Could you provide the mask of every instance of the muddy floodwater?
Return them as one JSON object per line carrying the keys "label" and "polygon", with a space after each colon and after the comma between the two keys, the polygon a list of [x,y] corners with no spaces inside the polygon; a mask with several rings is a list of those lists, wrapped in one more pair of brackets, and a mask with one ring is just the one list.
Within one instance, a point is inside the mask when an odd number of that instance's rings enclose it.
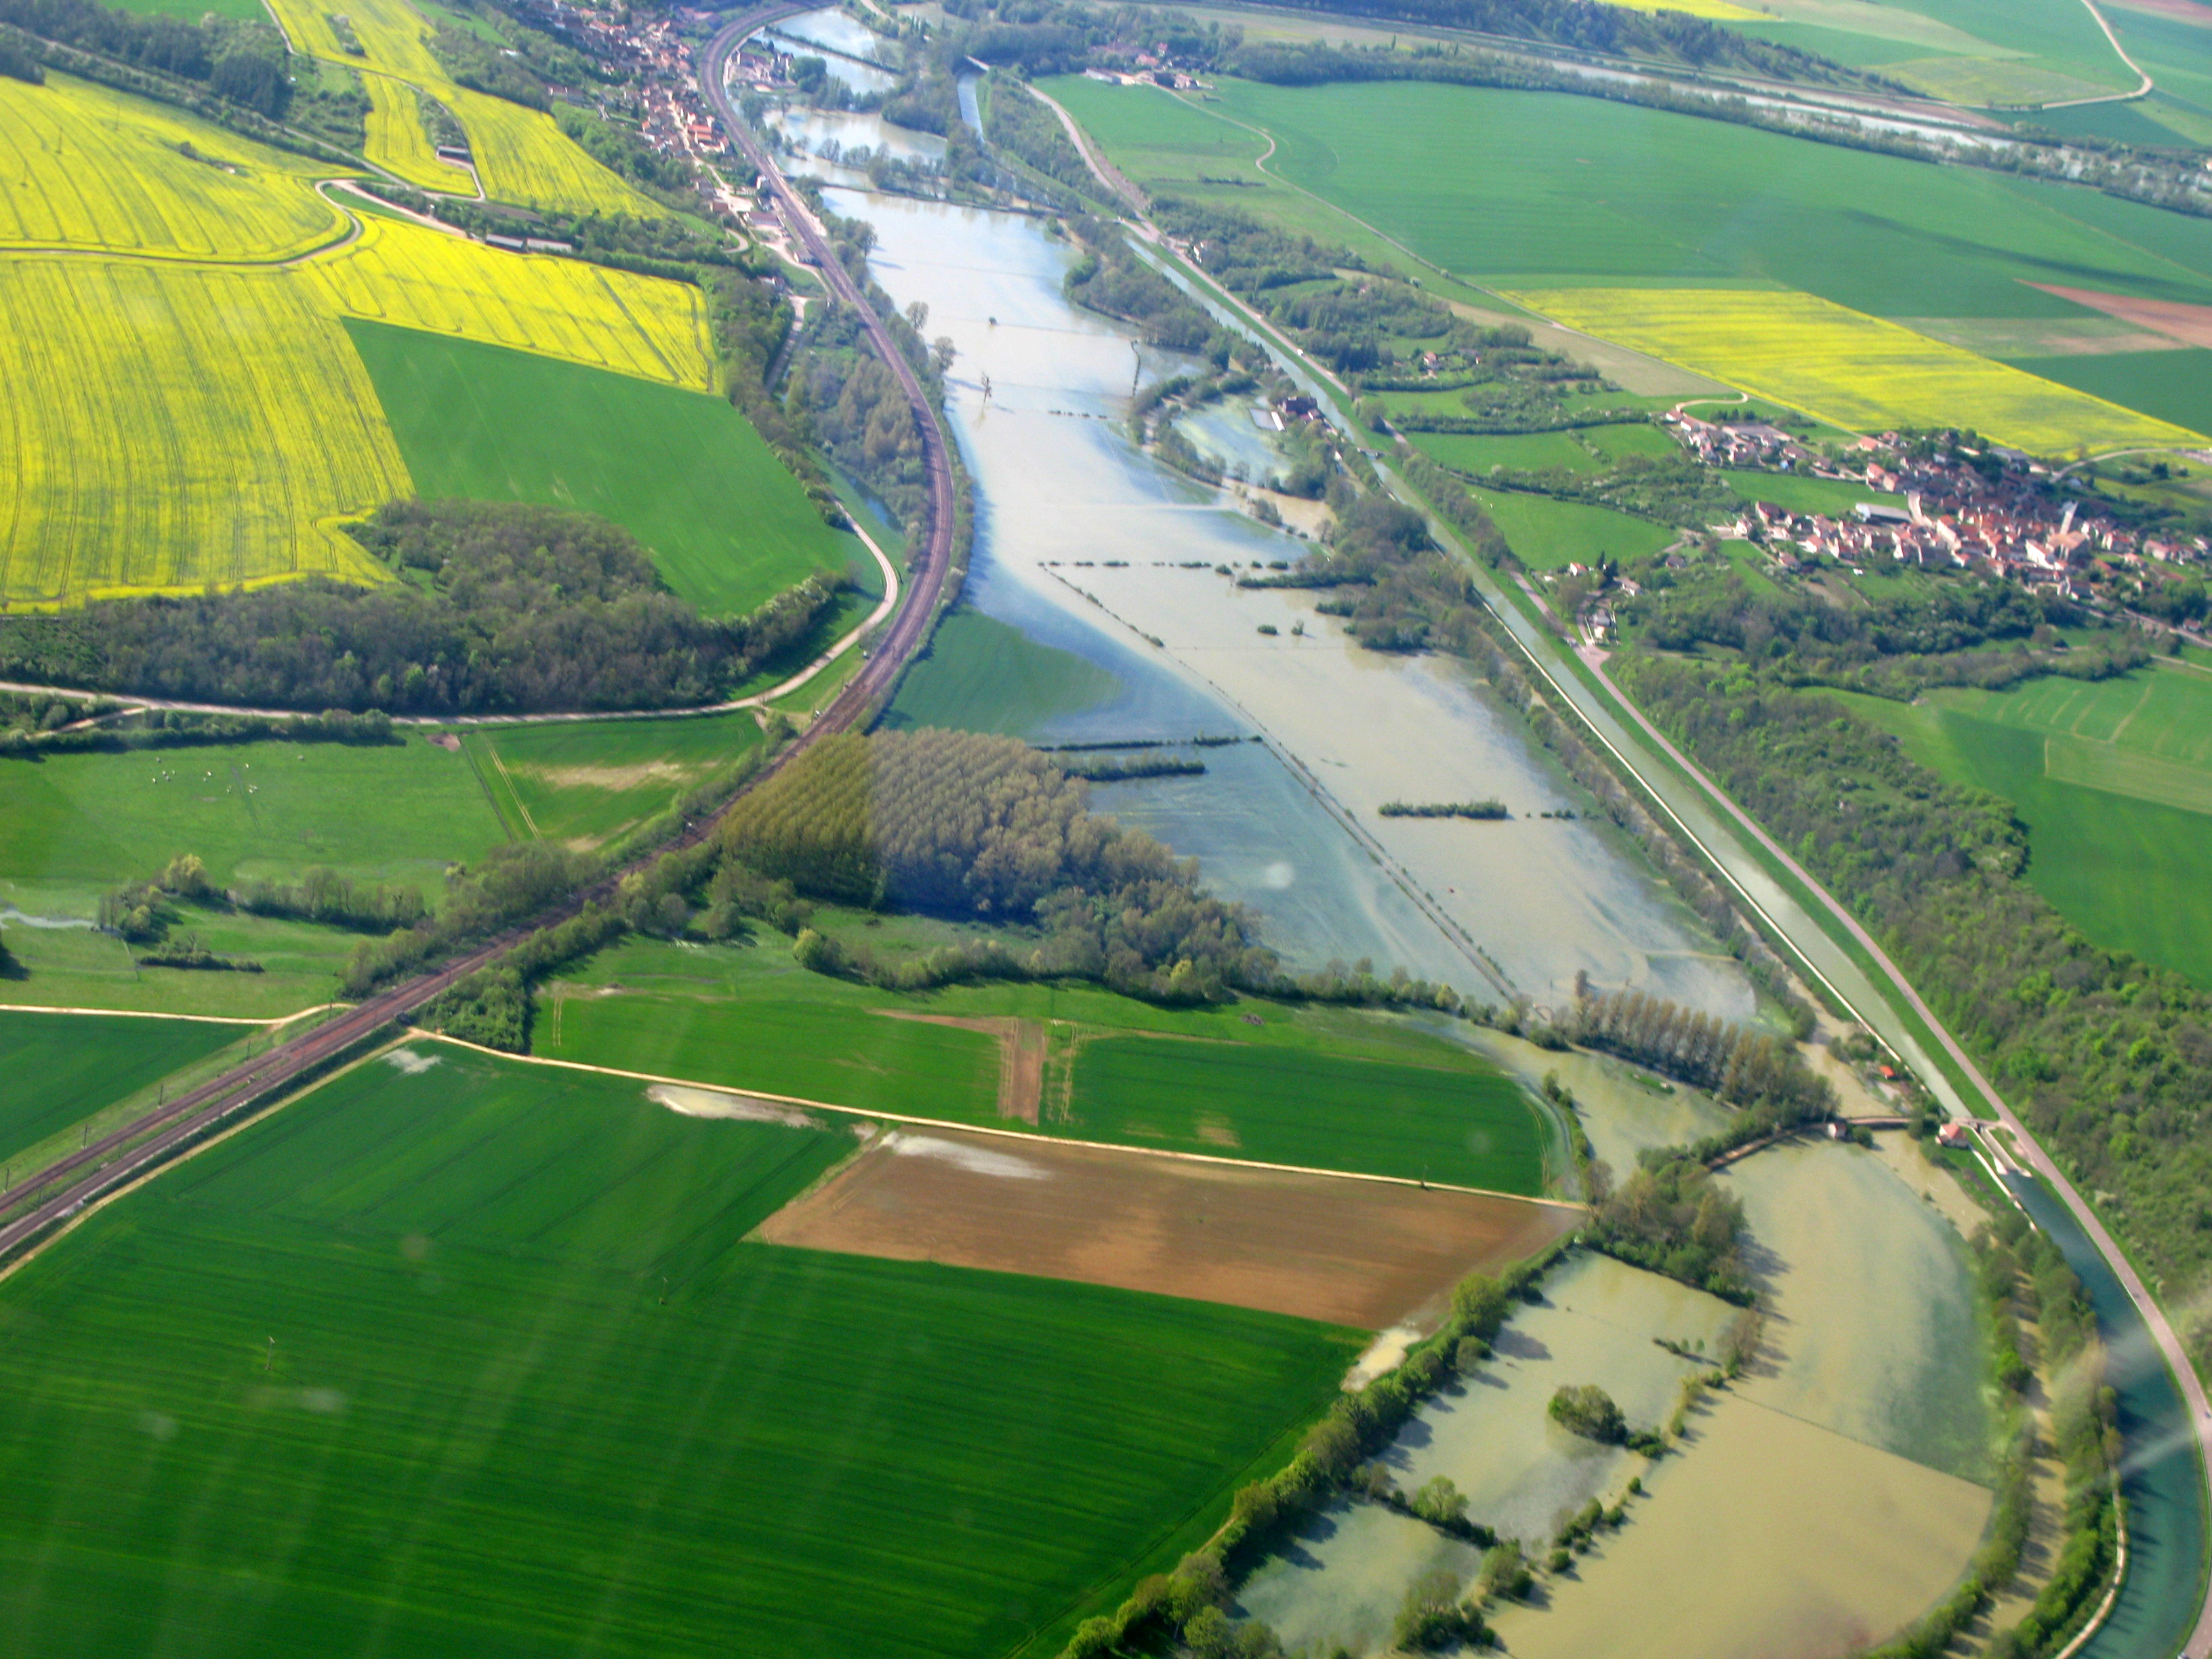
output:
{"label": "muddy floodwater", "polygon": [[[967,603],[1114,671],[1127,690],[1116,702],[1032,731],[1041,740],[1172,735],[1224,727],[1266,738],[1249,753],[1209,751],[1207,775],[1102,790],[1097,804],[1196,857],[1215,890],[1252,904],[1267,921],[1269,941],[1300,966],[1366,956],[1495,1001],[1516,994],[1548,1006],[1567,996],[1577,970],[1602,985],[1635,984],[1735,1018],[1754,1012],[1748,984],[1626,845],[1584,816],[1582,794],[1450,661],[1381,656],[1358,649],[1300,592],[1239,590],[1215,570],[1299,559],[1309,547],[1244,515],[1231,497],[1174,473],[1134,447],[1125,421],[1134,386],[1182,364],[1133,345],[1124,327],[1071,307],[1060,288],[1074,252],[1036,220],[835,189],[830,205],[877,228],[874,274],[897,302],[929,305],[927,332],[955,342],[950,412],[979,497]],[[1504,823],[1379,818],[1385,799],[1504,798],[1515,817]],[[1243,409],[1229,403],[1200,416],[1199,428],[1225,450]]]}

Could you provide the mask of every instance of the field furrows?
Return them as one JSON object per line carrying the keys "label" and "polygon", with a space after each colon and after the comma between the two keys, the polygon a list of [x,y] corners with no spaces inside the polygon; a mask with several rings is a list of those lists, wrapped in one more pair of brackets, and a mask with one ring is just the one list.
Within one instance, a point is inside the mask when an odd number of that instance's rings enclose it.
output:
{"label": "field furrows", "polygon": [[1870,433],[1902,427],[1969,427],[2036,453],[2065,454],[2085,444],[2090,448],[2203,446],[2205,437],[1802,292],[1620,288],[1520,291],[1508,297],[1570,325],[1680,365],[1850,429]]}
{"label": "field furrows", "polygon": [[711,390],[713,377],[699,296],[684,285],[552,257],[523,258],[409,223],[378,219],[368,223],[360,240],[338,255],[302,269],[334,309],[348,315],[538,353],[696,390]]}
{"label": "field furrows", "polygon": [[666,212],[588,155],[562,134],[550,114],[442,82],[430,89],[452,109],[469,134],[472,154],[489,197],[581,214],[594,212],[665,217]]}
{"label": "field furrows", "polygon": [[94,85],[53,76],[43,88],[0,78],[0,247],[68,247],[247,262],[299,254],[335,240],[346,228],[345,218],[316,195],[303,175],[308,166],[186,116]]}
{"label": "field furrows", "polygon": [[41,603],[118,592],[175,591],[325,572],[378,579],[373,565],[328,523],[412,489],[366,373],[342,331],[289,275],[22,256],[1,261],[0,383],[9,387],[0,433],[0,590],[12,602]]}

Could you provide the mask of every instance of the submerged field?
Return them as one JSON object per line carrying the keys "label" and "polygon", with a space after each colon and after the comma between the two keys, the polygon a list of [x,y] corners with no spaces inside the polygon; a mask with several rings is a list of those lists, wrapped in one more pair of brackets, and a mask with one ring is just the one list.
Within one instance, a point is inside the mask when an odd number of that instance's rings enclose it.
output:
{"label": "submerged field", "polygon": [[2028,881],[2093,941],[2182,972],[2200,985],[2212,986],[2212,895],[2203,878],[2203,850],[2212,823],[2212,676],[2183,667],[2162,667],[2095,684],[2052,678],[1998,694],[1958,689],[1933,691],[1912,705],[1853,697],[1854,708],[1897,735],[1915,759],[1955,781],[1990,791],[2012,803],[2029,832]]}
{"label": "submerged field", "polygon": [[1333,1393],[1357,1340],[1328,1326],[1095,1287],[776,1248],[743,1237],[850,1147],[847,1134],[678,1116],[628,1085],[429,1049],[370,1062],[96,1217],[2,1287],[14,1382],[0,1407],[0,1621],[41,1654],[159,1652],[642,1655],[712,1650],[741,1630],[749,1648],[799,1656],[1001,1653],[1035,1634],[1053,1651],[1069,1622],[1218,1517],[1231,1488],[1285,1455],[1276,1442]]}

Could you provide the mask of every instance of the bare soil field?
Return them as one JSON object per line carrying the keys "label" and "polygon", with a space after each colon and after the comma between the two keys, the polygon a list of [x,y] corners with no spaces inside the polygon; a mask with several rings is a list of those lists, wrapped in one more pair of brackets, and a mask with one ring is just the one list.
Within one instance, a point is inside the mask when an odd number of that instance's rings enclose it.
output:
{"label": "bare soil field", "polygon": [[2212,348],[2212,307],[2142,298],[2039,283],[2031,285],[2071,302],[2087,307],[2191,346]]}
{"label": "bare soil field", "polygon": [[1262,1310],[1372,1330],[1439,1314],[1450,1285],[1470,1271],[1494,1269],[1538,1249],[1579,1224],[1583,1212],[1570,1206],[1008,1137],[934,1130],[886,1133],[836,1176],[767,1220],[756,1236],[773,1243],[1085,1281]]}

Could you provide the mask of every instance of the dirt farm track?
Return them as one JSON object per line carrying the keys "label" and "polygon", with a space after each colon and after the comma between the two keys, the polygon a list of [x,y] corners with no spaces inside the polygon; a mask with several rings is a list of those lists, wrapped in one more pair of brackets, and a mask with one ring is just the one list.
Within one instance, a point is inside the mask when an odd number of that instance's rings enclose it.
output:
{"label": "dirt farm track", "polygon": [[1269,1310],[1374,1331],[1433,1307],[1459,1277],[1526,1256],[1581,1223],[1579,1209],[1511,1198],[1344,1177],[1137,1154],[1102,1147],[935,1128],[885,1133],[835,1176],[765,1222],[757,1235],[769,1243],[1053,1277]]}

